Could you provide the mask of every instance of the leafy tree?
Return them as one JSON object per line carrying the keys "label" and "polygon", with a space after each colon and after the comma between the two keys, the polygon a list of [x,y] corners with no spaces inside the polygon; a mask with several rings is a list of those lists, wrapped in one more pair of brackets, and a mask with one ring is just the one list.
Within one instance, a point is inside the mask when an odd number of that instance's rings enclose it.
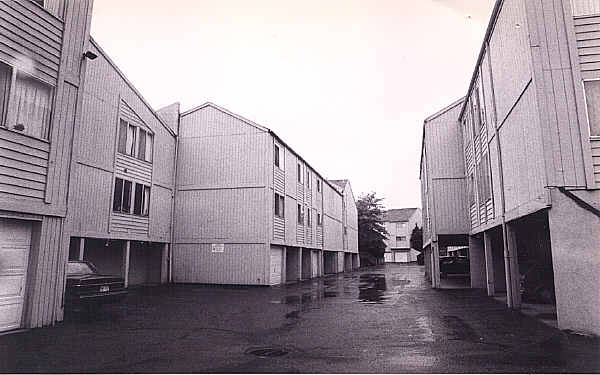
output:
{"label": "leafy tree", "polygon": [[422,228],[419,227],[418,224],[415,224],[415,229],[414,227],[411,233],[410,242],[411,249],[412,248],[420,252],[422,252],[423,242],[423,233]]}
{"label": "leafy tree", "polygon": [[383,261],[386,246],[384,241],[387,237],[388,233],[382,221],[384,208],[381,202],[384,198],[377,198],[375,191],[360,197],[357,202],[358,220],[358,230],[359,254],[364,261],[372,264],[376,264]]}

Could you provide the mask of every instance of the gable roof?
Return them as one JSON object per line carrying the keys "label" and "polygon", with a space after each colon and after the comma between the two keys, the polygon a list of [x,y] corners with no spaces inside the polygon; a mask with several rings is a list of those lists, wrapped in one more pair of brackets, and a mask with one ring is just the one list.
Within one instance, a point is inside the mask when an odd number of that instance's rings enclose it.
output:
{"label": "gable roof", "polygon": [[344,190],[348,182],[348,180],[344,180],[346,179],[342,180],[327,180],[334,185],[335,185],[341,189],[341,191],[345,191]]}
{"label": "gable roof", "polygon": [[391,209],[384,212],[383,215],[382,221],[389,222],[401,222],[408,221],[413,214],[419,209],[417,208],[402,208],[400,209]]}
{"label": "gable roof", "polygon": [[342,191],[340,191],[339,186],[332,183],[325,178],[302,157],[295,151],[280,137],[272,130],[256,123],[241,116],[226,109],[211,102],[206,102],[206,103],[188,110],[180,114],[181,118],[204,108],[210,107],[229,115],[241,121],[262,131],[268,132],[272,136],[282,145],[284,146],[300,160],[313,170],[313,172],[323,180],[323,182],[332,187],[339,195],[343,196]]}

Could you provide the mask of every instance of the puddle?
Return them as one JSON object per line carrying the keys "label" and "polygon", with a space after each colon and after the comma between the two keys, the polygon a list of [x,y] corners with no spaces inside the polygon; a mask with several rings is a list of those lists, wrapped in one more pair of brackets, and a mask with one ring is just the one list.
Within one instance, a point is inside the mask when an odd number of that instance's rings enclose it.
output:
{"label": "puddle", "polygon": [[390,298],[389,293],[386,293],[387,289],[387,284],[385,275],[381,274],[364,274],[360,276],[359,283],[359,292],[358,301],[362,303],[383,303]]}

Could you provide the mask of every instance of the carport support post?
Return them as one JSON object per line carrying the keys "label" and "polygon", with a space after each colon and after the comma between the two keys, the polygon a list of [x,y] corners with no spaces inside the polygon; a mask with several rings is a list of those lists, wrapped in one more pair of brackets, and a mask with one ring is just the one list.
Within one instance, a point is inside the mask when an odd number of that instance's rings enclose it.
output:
{"label": "carport support post", "polygon": [[79,256],[78,260],[82,261],[84,260],[85,246],[85,238],[83,237],[82,236],[79,240]]}
{"label": "carport support post", "polygon": [[485,260],[485,264],[487,287],[487,296],[495,296],[495,285],[494,272],[492,250],[492,239],[490,234],[486,231],[484,234],[484,242]]}
{"label": "carport support post", "polygon": [[282,253],[283,251],[282,258],[282,272],[281,270],[282,278],[282,284],[284,284],[288,281],[287,278],[287,265],[286,267],[287,261],[287,247],[283,246],[283,248]]}
{"label": "carport support post", "polygon": [[304,248],[300,247],[298,249],[298,278],[297,278],[299,281],[302,280],[302,267],[303,259],[302,257],[303,253],[303,249]]}
{"label": "carport support post", "polygon": [[127,240],[123,242],[123,272],[122,272],[124,279],[124,283],[125,287],[129,287],[128,286],[130,255],[130,242],[131,241]]}
{"label": "carport support post", "polygon": [[164,284],[168,282],[168,264],[169,246],[166,242],[163,246],[161,256],[161,284]]}
{"label": "carport support post", "polygon": [[505,224],[505,247],[504,251],[505,259],[506,286],[507,290],[507,303],[509,308],[516,309],[520,309],[521,305],[520,286],[520,275],[518,267],[516,233],[512,224]]}
{"label": "carport support post", "polygon": [[440,279],[440,274],[439,263],[440,259],[439,250],[439,245],[437,241],[432,241],[432,266],[431,264],[432,271],[432,275],[431,279],[433,288],[440,288],[441,284]]}

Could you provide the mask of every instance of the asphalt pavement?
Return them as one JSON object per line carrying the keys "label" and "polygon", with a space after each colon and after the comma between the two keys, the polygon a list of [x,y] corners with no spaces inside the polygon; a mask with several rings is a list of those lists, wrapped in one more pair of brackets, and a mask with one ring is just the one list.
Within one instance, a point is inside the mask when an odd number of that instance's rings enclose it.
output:
{"label": "asphalt pavement", "polygon": [[565,333],[526,315],[508,310],[502,303],[486,296],[482,291],[466,289],[432,290],[423,277],[423,267],[415,265],[385,265],[278,287],[264,287],[181,285],[146,287],[133,290],[121,304],[107,306],[93,314],[69,314],[65,321],[55,326],[0,336],[0,373],[35,373],[309,373],[523,373],[600,372],[600,344],[598,339]]}

